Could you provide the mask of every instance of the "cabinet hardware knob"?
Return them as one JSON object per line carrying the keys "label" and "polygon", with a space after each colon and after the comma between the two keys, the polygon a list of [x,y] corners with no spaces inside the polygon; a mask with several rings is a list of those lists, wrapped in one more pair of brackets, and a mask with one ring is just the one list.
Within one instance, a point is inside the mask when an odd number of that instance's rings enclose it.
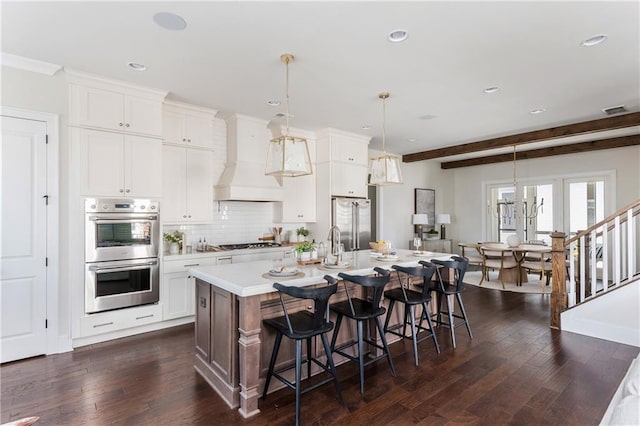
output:
{"label": "cabinet hardware knob", "polygon": [[119,122],[119,126],[123,126],[125,124],[121,122],[120,124]]}
{"label": "cabinet hardware knob", "polygon": [[183,214],[183,218],[186,218],[188,216],[184,215]]}
{"label": "cabinet hardware knob", "polygon": [[191,139],[187,139],[188,142],[191,142]]}
{"label": "cabinet hardware knob", "polygon": [[126,123],[128,124],[125,124],[125,127],[130,127],[130,124]]}
{"label": "cabinet hardware knob", "polygon": [[125,191],[122,189],[120,189],[119,192],[122,193]]}
{"label": "cabinet hardware knob", "polygon": [[193,216],[189,215],[188,214],[188,218],[191,218]]}
{"label": "cabinet hardware knob", "polygon": [[185,142],[186,140],[186,138],[183,138],[182,141]]}
{"label": "cabinet hardware knob", "polygon": [[127,188],[126,193],[130,193],[130,189],[128,189]]}

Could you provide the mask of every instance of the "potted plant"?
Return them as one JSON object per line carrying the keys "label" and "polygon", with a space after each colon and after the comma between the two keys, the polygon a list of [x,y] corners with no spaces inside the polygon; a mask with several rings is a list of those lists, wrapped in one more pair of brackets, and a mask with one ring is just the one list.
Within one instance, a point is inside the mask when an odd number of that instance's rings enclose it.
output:
{"label": "potted plant", "polygon": [[307,241],[307,237],[309,236],[309,230],[308,230],[303,227],[301,227],[296,229],[297,241],[300,242]]}
{"label": "potted plant", "polygon": [[427,231],[427,239],[437,239],[438,237],[438,231],[434,229],[430,229],[432,230]]}
{"label": "potted plant", "polygon": [[296,246],[295,250],[297,254],[299,260],[303,261],[307,261],[311,259],[312,252],[316,247],[314,243],[310,242],[302,242]]}
{"label": "potted plant", "polygon": [[180,250],[180,244],[182,240],[182,234],[177,230],[172,233],[164,233],[163,236],[165,240],[169,243],[169,254],[179,254]]}

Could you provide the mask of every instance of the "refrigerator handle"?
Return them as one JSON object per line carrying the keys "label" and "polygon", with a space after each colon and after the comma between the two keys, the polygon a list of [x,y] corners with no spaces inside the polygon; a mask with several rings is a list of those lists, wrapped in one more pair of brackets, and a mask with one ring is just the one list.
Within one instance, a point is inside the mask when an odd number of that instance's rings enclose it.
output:
{"label": "refrigerator handle", "polygon": [[353,229],[354,241],[354,246],[355,250],[359,250],[360,249],[359,244],[359,213],[360,215],[359,209],[359,205],[356,201],[354,204],[355,220]]}

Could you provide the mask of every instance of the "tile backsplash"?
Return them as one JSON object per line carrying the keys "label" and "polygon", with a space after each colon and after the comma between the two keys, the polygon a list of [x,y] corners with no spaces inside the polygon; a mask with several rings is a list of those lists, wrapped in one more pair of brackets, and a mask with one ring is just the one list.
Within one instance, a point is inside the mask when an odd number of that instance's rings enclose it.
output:
{"label": "tile backsplash", "polygon": [[297,224],[293,223],[281,224],[274,222],[275,202],[214,201],[214,218],[213,223],[204,225],[168,225],[164,227],[164,232],[171,232],[178,230],[186,234],[187,244],[196,246],[200,238],[206,239],[207,243],[215,245],[222,244],[257,242],[259,238],[265,235],[271,235],[271,228],[281,226],[283,230],[283,238],[287,238],[287,231],[293,231],[289,234],[295,240],[295,229],[306,225],[302,223]]}

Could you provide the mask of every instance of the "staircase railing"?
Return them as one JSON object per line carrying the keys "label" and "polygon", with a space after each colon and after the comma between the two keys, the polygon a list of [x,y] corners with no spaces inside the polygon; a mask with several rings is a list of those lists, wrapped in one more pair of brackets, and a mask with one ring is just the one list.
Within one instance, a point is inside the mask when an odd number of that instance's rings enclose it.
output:
{"label": "staircase railing", "polygon": [[551,298],[551,327],[560,329],[560,314],[565,310],[636,279],[640,273],[640,225],[640,199],[568,239],[563,232],[552,232],[552,272],[553,282]]}

